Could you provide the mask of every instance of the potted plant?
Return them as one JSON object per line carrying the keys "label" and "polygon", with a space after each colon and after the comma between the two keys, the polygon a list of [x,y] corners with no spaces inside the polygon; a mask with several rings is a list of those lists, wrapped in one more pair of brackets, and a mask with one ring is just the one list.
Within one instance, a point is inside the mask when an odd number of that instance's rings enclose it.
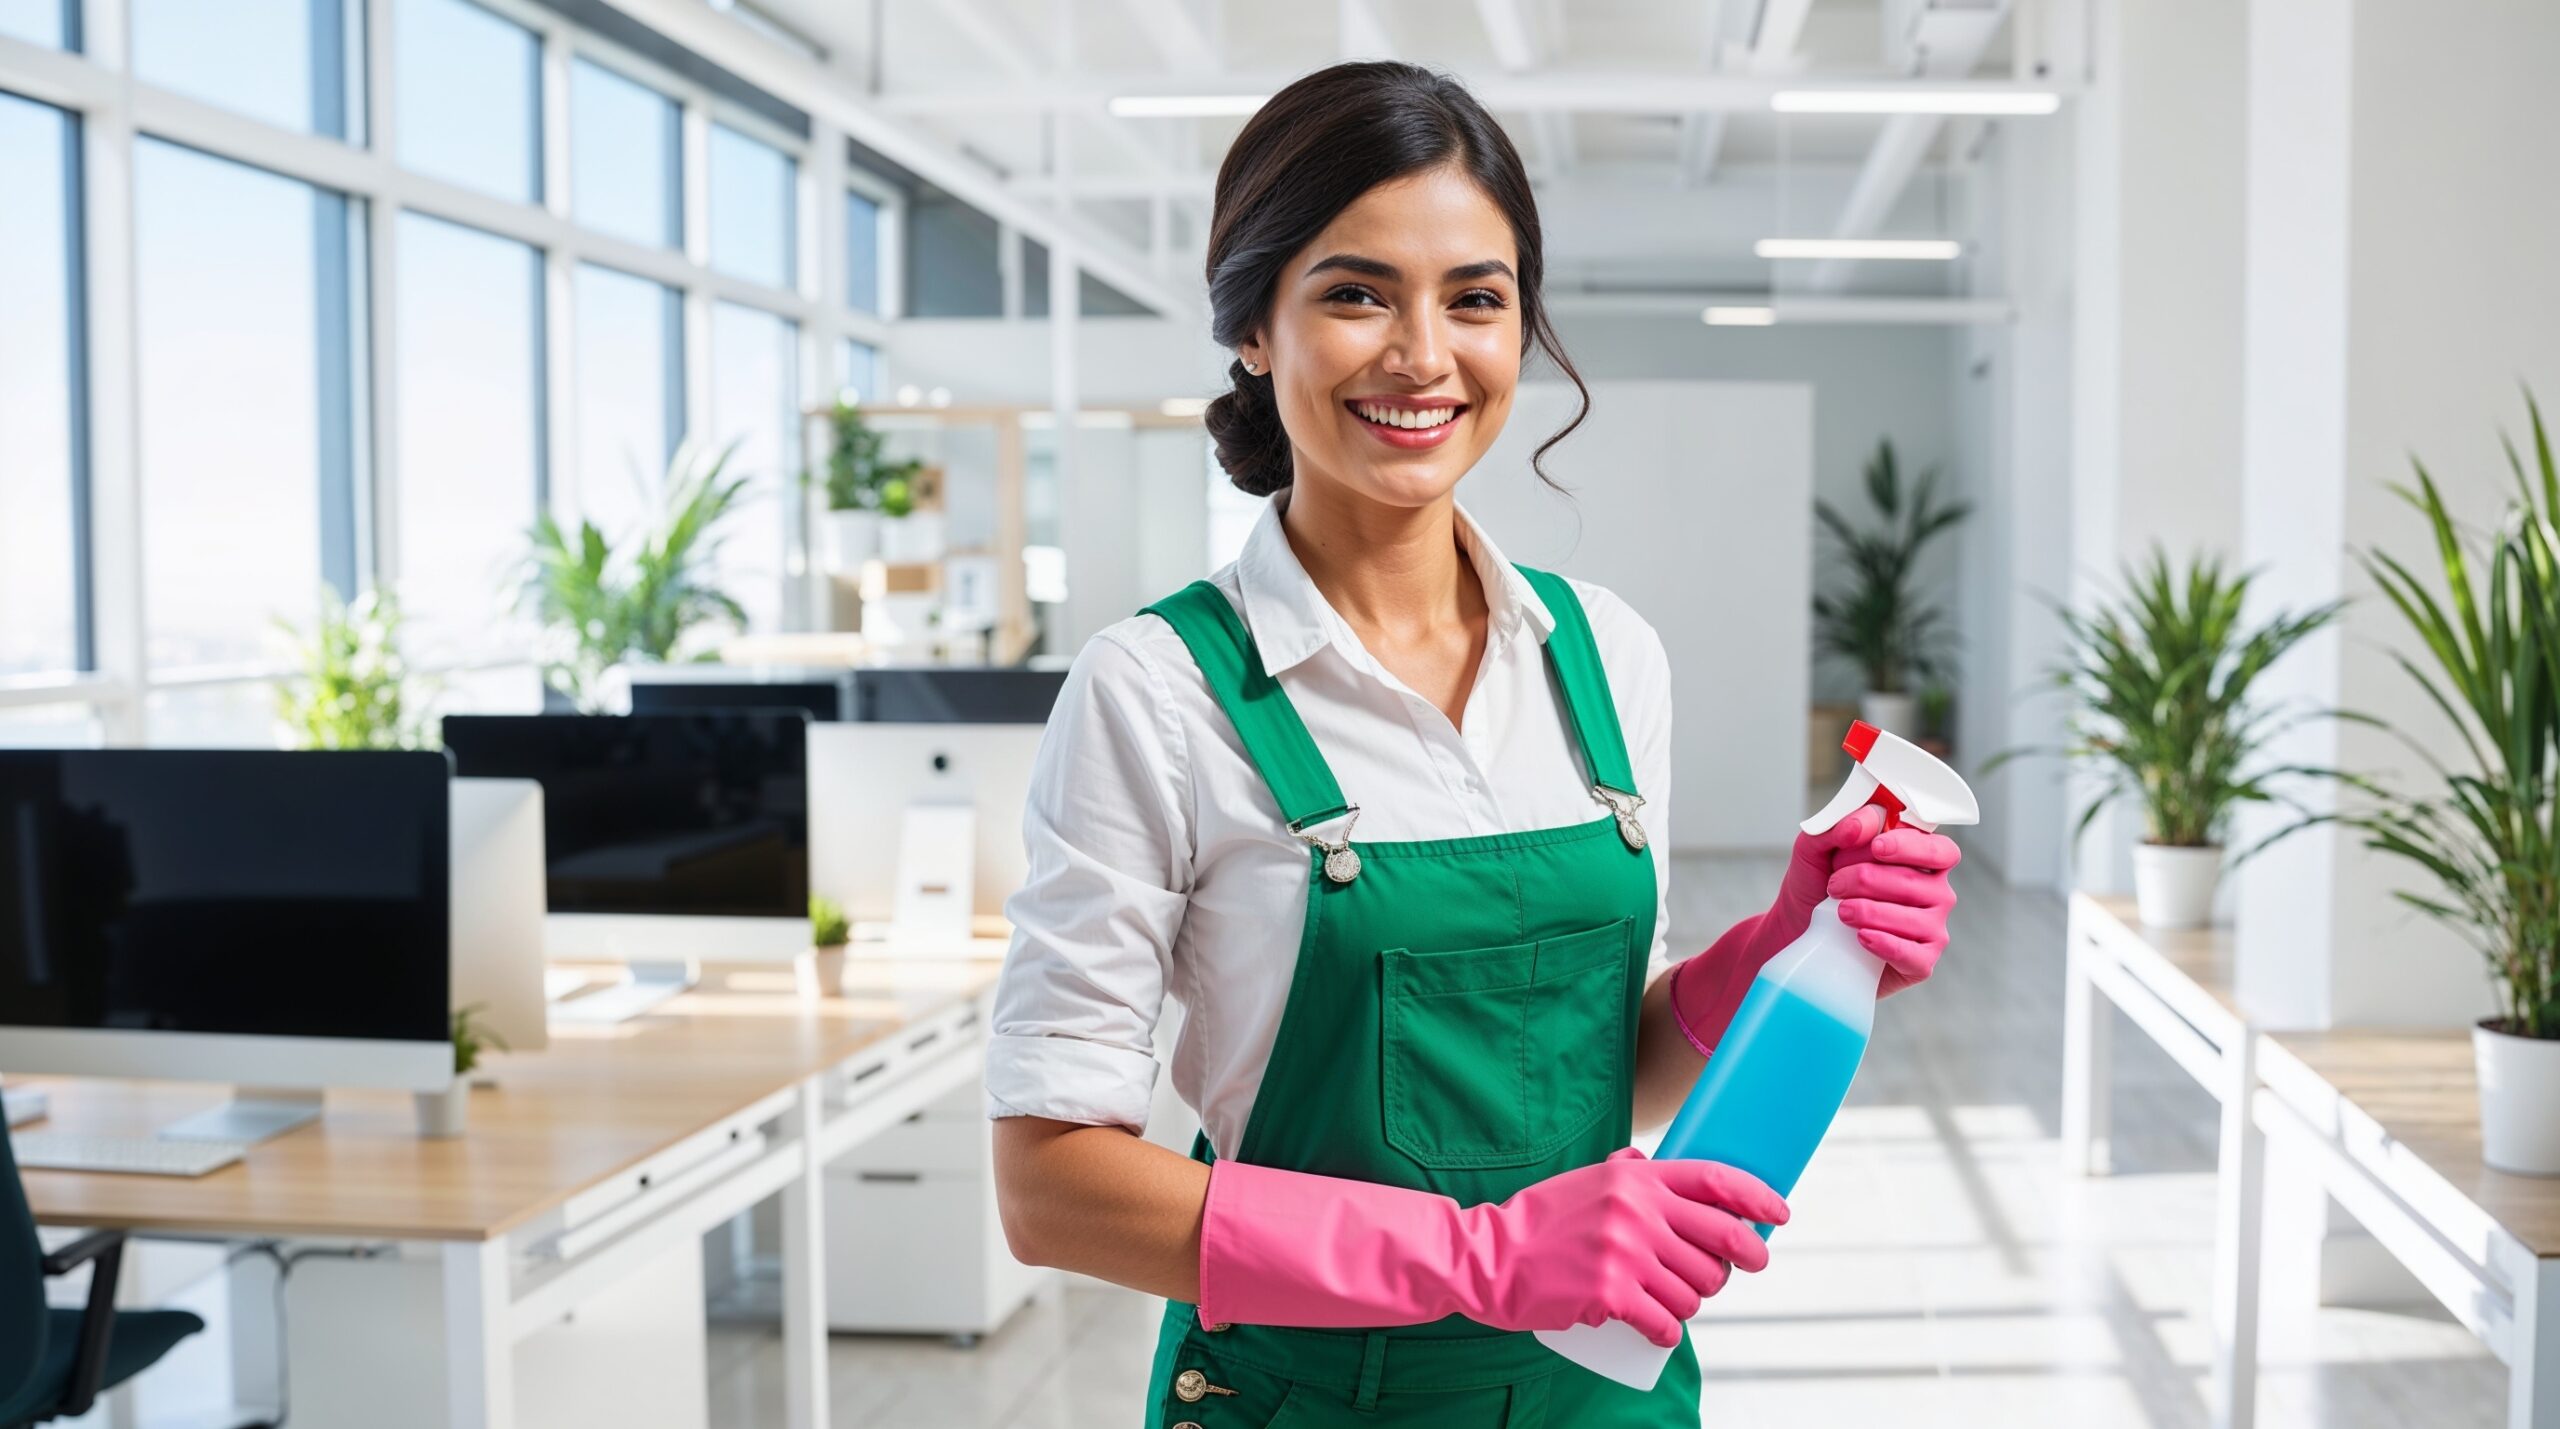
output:
{"label": "potted plant", "polygon": [[824,487],[828,509],[828,566],[839,573],[857,573],[864,562],[875,557],[898,561],[929,560],[939,557],[942,537],[939,516],[915,511],[916,488],[925,463],[918,459],[890,460],[882,454],[887,438],[869,425],[856,406],[839,401],[829,416],[834,438],[826,460]]}
{"label": "potted plant", "polygon": [[[2307,717],[2337,716],[2335,710],[2310,714],[2251,700],[2251,685],[2278,659],[2341,613],[2336,602],[2302,612],[2275,612],[2253,627],[2243,623],[2250,575],[2231,575],[2211,556],[2176,565],[2157,547],[2146,562],[2123,573],[2123,596],[2080,612],[2058,606],[2067,651],[2053,678],[2073,701],[2061,755],[2098,770],[2103,786],[2075,823],[2074,843],[2103,807],[2120,796],[2136,797],[2144,814],[2144,836],[2133,852],[2136,895],[2141,922],[2161,929],[2208,924],[2225,858],[2224,842],[2231,813],[2245,803],[2278,803],[2302,812],[2302,805],[2279,792],[2273,782],[2286,777],[2343,778],[2331,770],[2267,763],[2261,757],[2268,740]],[[2307,812],[2229,862],[2235,864],[2313,818]],[[1986,771],[2015,756],[2036,750],[2007,750],[1985,764]]]}
{"label": "potted plant", "polygon": [[2402,735],[2441,782],[2432,797],[2386,799],[2350,821],[2365,832],[2367,846],[2415,863],[2436,886],[2428,892],[2397,890],[2397,897],[2461,933],[2484,954],[2500,1010],[2473,1028],[2485,1161],[2497,1169],[2529,1175],[2560,1175],[2560,807],[2553,798],[2560,770],[2560,589],[2560,478],[2538,408],[2529,399],[2535,466],[2507,448],[2520,493],[2488,538],[2485,580],[2430,474],[2419,465],[2416,488],[2394,488],[2423,514],[2430,528],[2446,595],[2441,601],[2402,563],[2380,549],[2361,553],[2362,563],[2425,647],[2425,659],[2399,659],[2459,735],[2450,765],[2423,742]]}
{"label": "potted plant", "polygon": [[1815,595],[1813,606],[1817,652],[1853,664],[1865,678],[1860,714],[1869,724],[1899,732],[1915,732],[1918,713],[1913,684],[1945,675],[1949,637],[1941,610],[1915,590],[1917,562],[1928,543],[1969,516],[1970,502],[1937,503],[1935,468],[1923,473],[1905,495],[1891,441],[1884,441],[1864,470],[1865,490],[1881,524],[1869,530],[1856,527],[1837,509],[1817,499],[1814,512],[1846,575],[1845,585]]}
{"label": "potted plant", "polygon": [[427,1138],[451,1138],[463,1134],[467,1123],[469,1077],[486,1049],[509,1050],[506,1041],[479,1020],[485,1005],[475,1003],[452,1011],[450,1036],[454,1049],[454,1077],[451,1083],[438,1091],[414,1093],[419,1134]]}
{"label": "potted plant", "polygon": [[414,749],[426,744],[422,704],[399,650],[403,616],[390,593],[367,588],[352,602],[343,601],[333,588],[323,587],[320,619],[307,635],[279,617],[277,624],[292,641],[302,675],[278,689],[279,747],[301,750]]}
{"label": "potted plant", "polygon": [[818,988],[823,993],[832,993],[841,987],[851,930],[849,921],[839,904],[823,896],[812,894],[809,905],[814,964]]}
{"label": "potted plant", "polygon": [[666,663],[691,630],[720,619],[742,628],[746,617],[738,602],[712,584],[718,527],[746,500],[747,478],[725,475],[735,443],[707,460],[690,443],[676,452],[661,488],[662,512],[653,529],[641,534],[626,557],[593,523],[582,521],[573,539],[548,512],[539,517],[531,533],[530,573],[521,597],[546,630],[542,660],[546,682],[585,712],[600,707],[605,673],[626,658]]}

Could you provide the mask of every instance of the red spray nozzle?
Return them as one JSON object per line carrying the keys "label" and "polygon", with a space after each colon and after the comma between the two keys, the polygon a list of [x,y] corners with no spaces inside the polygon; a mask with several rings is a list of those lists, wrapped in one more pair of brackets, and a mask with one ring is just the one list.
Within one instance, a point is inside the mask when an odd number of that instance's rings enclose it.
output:
{"label": "red spray nozzle", "polygon": [[1856,760],[1862,763],[1866,760],[1880,732],[1878,728],[1860,720],[1854,720],[1842,744],[1843,750]]}

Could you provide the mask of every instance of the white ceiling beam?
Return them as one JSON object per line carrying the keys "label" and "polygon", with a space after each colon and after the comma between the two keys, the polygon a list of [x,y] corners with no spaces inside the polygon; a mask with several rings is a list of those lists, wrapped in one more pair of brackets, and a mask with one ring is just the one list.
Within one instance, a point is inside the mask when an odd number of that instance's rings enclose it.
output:
{"label": "white ceiling beam", "polygon": [[887,113],[828,69],[759,35],[696,0],[612,0],[616,7],[679,45],[797,107],[999,221],[1056,248],[1072,247],[1080,264],[1095,277],[1164,315],[1180,318],[1196,317],[1201,301],[1192,284],[1170,285],[1132,248],[1065,213],[1022,199],[978,164]]}
{"label": "white ceiling beam", "polygon": [[[1748,74],[1781,76],[1798,64],[1796,52],[1813,0],[1766,0],[1760,7],[1756,27],[1737,66]],[[1726,122],[1723,110],[1683,114],[1679,139],[1679,182],[1693,188],[1708,183],[1720,158]]]}
{"label": "white ceiling beam", "polygon": [[[1834,238],[1870,237],[1893,210],[1947,123],[1944,115],[1897,115],[1886,120],[1833,227]],[[1983,57],[2008,7],[2005,0],[1985,7],[1965,10],[1920,9],[1914,19],[1915,33],[1887,40],[1908,43],[1924,78],[1952,78],[1971,73]],[[1846,287],[1855,270],[1855,260],[1828,259],[1814,263],[1806,275],[1805,289],[1818,293],[1837,293]]]}
{"label": "white ceiling beam", "polygon": [[1612,314],[1668,317],[1699,324],[1707,307],[1768,308],[1776,324],[1881,325],[2005,325],[2015,320],[2015,306],[2006,299],[1956,299],[1923,297],[1811,298],[1757,291],[1633,291],[1577,292],[1550,288],[1541,299],[1549,310],[1559,313]]}
{"label": "white ceiling beam", "polygon": [[[1547,50],[1539,37],[1525,0],[1477,0],[1478,15],[1501,69],[1515,75],[1535,72],[1545,62]],[[1570,113],[1543,108],[1530,111],[1529,120],[1543,169],[1549,177],[1571,172],[1576,156]]]}
{"label": "white ceiling beam", "polygon": [[[983,0],[943,0],[932,9],[1000,69],[1022,81],[1037,82],[1053,74],[1056,69],[1023,43],[1020,30],[995,15]],[[1099,117],[1098,129],[1119,152],[1146,173],[1179,177],[1179,170],[1170,158],[1129,123],[1104,115]]]}
{"label": "white ceiling beam", "polygon": [[1164,59],[1168,67],[1178,73],[1205,73],[1221,68],[1216,48],[1204,26],[1185,0],[1122,0],[1123,9]]}
{"label": "white ceiling beam", "polygon": [[1374,0],[1338,0],[1338,52],[1341,59],[1392,59],[1397,57],[1398,49]]}
{"label": "white ceiling beam", "polygon": [[[2076,94],[2078,86],[2072,81],[2021,83],[2006,79],[1922,80],[1839,74],[1710,74],[1655,70],[1547,69],[1525,74],[1458,74],[1487,109],[1506,111],[1552,110],[1584,113],[1675,114],[1692,110],[1767,110],[1772,96],[1782,91],[1886,92],[1934,101],[1993,100]],[[875,101],[881,111],[903,115],[987,114],[1052,109],[1084,109],[1103,113],[1114,97],[1222,96],[1248,100],[1266,98],[1299,76],[1295,73],[1234,71],[1188,80],[1155,72],[1120,74],[1086,71],[1041,82],[892,92]],[[633,0],[637,3],[672,3],[668,0]]]}

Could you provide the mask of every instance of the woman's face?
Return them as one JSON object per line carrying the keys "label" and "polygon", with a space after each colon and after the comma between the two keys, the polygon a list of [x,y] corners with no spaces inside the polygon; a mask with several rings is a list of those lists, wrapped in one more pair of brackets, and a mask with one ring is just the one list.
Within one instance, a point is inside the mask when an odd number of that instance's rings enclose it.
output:
{"label": "woman's face", "polygon": [[1328,479],[1381,502],[1408,507],[1425,505],[1447,494],[1496,439],[1508,414],[1518,379],[1523,344],[1516,243],[1502,212],[1464,172],[1445,166],[1380,184],[1345,209],[1283,268],[1265,324],[1238,353],[1272,377],[1281,418],[1292,443],[1296,483]]}

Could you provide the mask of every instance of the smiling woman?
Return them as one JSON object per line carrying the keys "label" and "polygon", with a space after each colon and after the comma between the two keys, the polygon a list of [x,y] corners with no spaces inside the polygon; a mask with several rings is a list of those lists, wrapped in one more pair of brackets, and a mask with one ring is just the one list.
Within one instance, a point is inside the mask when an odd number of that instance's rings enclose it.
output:
{"label": "smiling woman", "polygon": [[[1444,491],[1489,448],[1502,428],[1525,355],[1539,347],[1579,390],[1583,383],[1551,327],[1542,302],[1543,246],[1531,186],[1509,139],[1457,81],[1413,66],[1385,62],[1333,66],[1277,94],[1230,150],[1219,175],[1207,266],[1214,340],[1240,355],[1229,371],[1234,387],[1206,413],[1221,464],[1241,490],[1265,495],[1290,485],[1300,464],[1312,463],[1356,488],[1413,497]],[[1581,413],[1537,449],[1541,456],[1581,422]]]}

